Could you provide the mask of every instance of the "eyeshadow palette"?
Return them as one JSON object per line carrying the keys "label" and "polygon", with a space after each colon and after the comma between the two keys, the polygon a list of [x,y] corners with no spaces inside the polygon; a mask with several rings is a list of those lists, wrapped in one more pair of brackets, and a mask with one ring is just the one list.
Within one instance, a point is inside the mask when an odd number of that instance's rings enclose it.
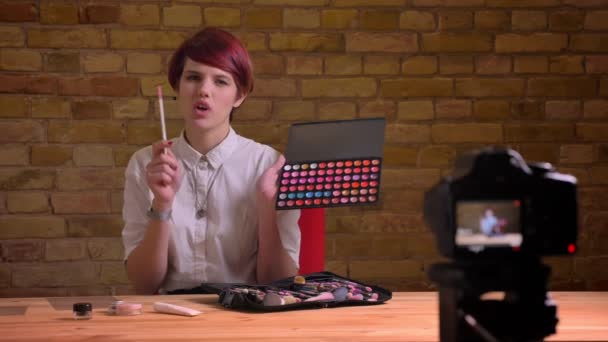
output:
{"label": "eyeshadow palette", "polygon": [[280,172],[279,179],[279,189],[276,205],[276,209],[316,208],[376,203],[379,199],[385,120],[380,119],[364,119],[318,122],[295,124],[290,127],[286,157],[287,161]]}

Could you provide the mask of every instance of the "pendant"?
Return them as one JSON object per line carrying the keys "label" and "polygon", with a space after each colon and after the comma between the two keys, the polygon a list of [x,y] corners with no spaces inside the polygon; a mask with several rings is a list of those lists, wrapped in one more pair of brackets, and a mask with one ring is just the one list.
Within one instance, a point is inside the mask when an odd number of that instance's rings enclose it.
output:
{"label": "pendant", "polygon": [[205,210],[201,208],[202,209],[198,209],[196,213],[196,218],[198,219],[202,219],[205,215]]}

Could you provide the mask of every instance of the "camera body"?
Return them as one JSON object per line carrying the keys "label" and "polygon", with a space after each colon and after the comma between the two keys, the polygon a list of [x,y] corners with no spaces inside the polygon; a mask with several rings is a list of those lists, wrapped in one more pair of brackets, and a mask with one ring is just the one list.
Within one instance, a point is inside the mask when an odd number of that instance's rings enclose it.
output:
{"label": "camera body", "polygon": [[436,236],[439,252],[444,256],[460,261],[477,261],[484,262],[507,261],[528,255],[535,256],[570,254],[575,253],[578,226],[576,180],[573,176],[556,172],[549,163],[527,164],[518,152],[496,146],[464,154],[456,162],[453,174],[445,178],[426,193],[424,201],[424,218]]}

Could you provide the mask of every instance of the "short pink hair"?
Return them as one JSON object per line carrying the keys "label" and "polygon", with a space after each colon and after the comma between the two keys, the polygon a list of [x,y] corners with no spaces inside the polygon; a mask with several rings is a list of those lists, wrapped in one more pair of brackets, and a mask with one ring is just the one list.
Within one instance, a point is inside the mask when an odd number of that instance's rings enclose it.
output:
{"label": "short pink hair", "polygon": [[239,97],[249,94],[253,89],[253,81],[252,64],[249,54],[243,45],[235,36],[228,32],[217,28],[208,27],[198,32],[188,39],[183,42],[174,53],[169,63],[168,78],[169,82],[174,90],[178,90],[185,63],[187,57],[194,61],[208,65],[222,70],[231,74],[237,86],[237,93]]}

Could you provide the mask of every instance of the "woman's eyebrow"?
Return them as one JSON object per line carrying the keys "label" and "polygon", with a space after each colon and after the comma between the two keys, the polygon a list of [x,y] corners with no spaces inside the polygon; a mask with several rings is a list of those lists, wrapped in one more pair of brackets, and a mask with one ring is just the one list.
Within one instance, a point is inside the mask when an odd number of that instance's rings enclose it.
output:
{"label": "woman's eyebrow", "polygon": [[[229,80],[231,79],[230,75],[219,73],[212,73],[209,75],[216,78],[220,78],[224,79]],[[185,72],[183,73],[190,74],[198,75],[202,75],[205,73],[200,73],[202,72],[195,70],[191,70],[187,69],[183,71]]]}

